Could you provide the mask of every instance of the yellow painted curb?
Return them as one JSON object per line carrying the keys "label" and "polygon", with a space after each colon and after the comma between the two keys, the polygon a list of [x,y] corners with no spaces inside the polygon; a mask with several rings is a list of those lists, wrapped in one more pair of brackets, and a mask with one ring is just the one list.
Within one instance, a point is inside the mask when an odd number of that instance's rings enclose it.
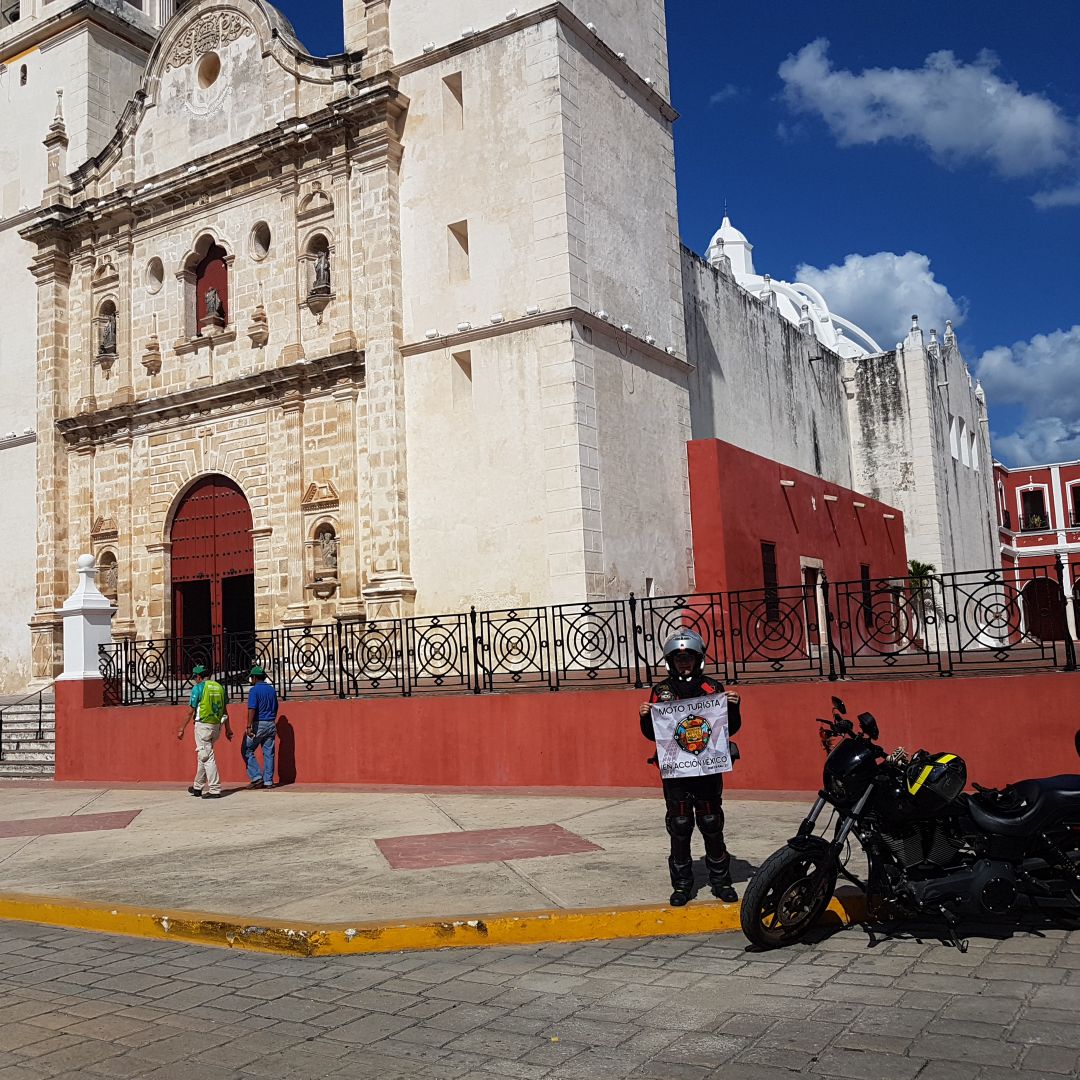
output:
{"label": "yellow painted curb", "polygon": [[[305,957],[427,950],[454,947],[505,946],[738,931],[740,927],[740,906],[715,902],[694,903],[679,909],[651,906],[533,911],[449,919],[414,919],[391,922],[336,923],[316,924],[264,919],[256,921],[239,917],[190,911],[163,912],[141,907],[99,904],[54,897],[0,893],[0,919],[38,923],[72,929]],[[863,919],[866,910],[861,895],[844,895],[833,900],[825,918],[846,925]]]}

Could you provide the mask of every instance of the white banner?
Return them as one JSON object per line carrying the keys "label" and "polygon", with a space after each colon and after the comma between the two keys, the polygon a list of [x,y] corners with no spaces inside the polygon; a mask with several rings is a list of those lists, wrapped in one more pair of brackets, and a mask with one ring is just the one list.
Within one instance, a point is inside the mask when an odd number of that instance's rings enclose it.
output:
{"label": "white banner", "polygon": [[724,693],[704,697],[655,703],[651,708],[661,779],[672,779],[730,772],[732,768],[728,739],[727,697]]}

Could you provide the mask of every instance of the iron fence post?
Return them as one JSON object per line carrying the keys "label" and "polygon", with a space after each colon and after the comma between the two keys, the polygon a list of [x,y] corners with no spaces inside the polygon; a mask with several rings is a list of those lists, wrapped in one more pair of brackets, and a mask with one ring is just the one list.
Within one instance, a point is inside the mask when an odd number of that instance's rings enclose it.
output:
{"label": "iron fence post", "polygon": [[636,689],[641,689],[643,685],[641,677],[638,643],[637,616],[637,598],[632,591],[628,599],[628,603],[630,623],[630,635],[633,654],[634,674],[634,685]]}
{"label": "iron fence post", "polygon": [[481,681],[481,669],[480,656],[483,647],[478,634],[478,614],[474,604],[470,609],[469,613],[471,634],[470,634],[472,657],[473,692],[478,695],[482,692]]}
{"label": "iron fence post", "polygon": [[721,608],[721,617],[725,638],[724,646],[725,654],[725,683],[737,684],[739,680],[739,669],[736,654],[736,640],[731,591],[719,593]]}
{"label": "iron fence post", "polygon": [[[836,681],[840,676],[837,675],[834,659],[833,626],[833,618],[830,604],[829,589],[829,582],[823,568],[820,581],[822,592],[825,647],[828,655],[828,677],[830,681]],[[841,676],[846,673],[843,655],[840,651],[840,660]]]}
{"label": "iron fence post", "polygon": [[1062,606],[1061,610],[1064,635],[1065,671],[1075,671],[1077,666],[1075,648],[1069,627],[1068,612],[1068,600],[1064,583],[1064,575],[1065,565],[1063,555],[1058,551],[1055,559]]}

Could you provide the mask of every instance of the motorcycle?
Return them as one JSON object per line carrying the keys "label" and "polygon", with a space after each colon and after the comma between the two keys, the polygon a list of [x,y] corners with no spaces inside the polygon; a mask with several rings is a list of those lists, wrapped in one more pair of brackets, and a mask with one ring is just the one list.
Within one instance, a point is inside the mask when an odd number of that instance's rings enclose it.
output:
{"label": "motorcycle", "polygon": [[[796,835],[764,862],[751,879],[742,902],[741,921],[744,934],[756,946],[768,950],[800,941],[828,909],[839,877],[849,881],[866,894],[868,914],[876,918],[887,909],[903,918],[945,922],[947,940],[964,952],[967,946],[956,934],[961,918],[1018,917],[1034,912],[1071,919],[1080,917],[1080,774],[1019,781],[999,790],[974,785],[975,794],[966,794],[968,768],[956,754],[907,753],[902,747],[888,753],[878,743],[879,727],[872,713],[859,714],[857,731],[840,699],[834,697],[831,720],[817,720],[826,757],[820,794]],[[866,880],[861,879],[850,869],[853,835],[866,855]],[[818,821],[829,807],[836,822],[831,837],[817,834]],[[1076,734],[1076,752],[1080,756],[1080,731]]]}

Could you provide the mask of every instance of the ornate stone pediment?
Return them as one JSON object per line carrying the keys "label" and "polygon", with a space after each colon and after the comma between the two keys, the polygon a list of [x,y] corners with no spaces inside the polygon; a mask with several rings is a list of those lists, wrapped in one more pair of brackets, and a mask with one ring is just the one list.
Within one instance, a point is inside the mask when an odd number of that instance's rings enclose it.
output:
{"label": "ornate stone pediment", "polygon": [[99,542],[118,538],[118,529],[115,520],[107,517],[99,516],[94,522],[91,529],[91,540]]}
{"label": "ornate stone pediment", "polygon": [[335,509],[339,504],[339,496],[333,482],[328,479],[310,483],[304,493],[302,500],[302,510],[309,511]]}
{"label": "ornate stone pediment", "polygon": [[218,50],[243,37],[253,34],[255,30],[245,17],[236,12],[214,12],[203,16],[194,22],[175,43],[165,66],[166,72],[183,67],[197,60],[207,53]]}

